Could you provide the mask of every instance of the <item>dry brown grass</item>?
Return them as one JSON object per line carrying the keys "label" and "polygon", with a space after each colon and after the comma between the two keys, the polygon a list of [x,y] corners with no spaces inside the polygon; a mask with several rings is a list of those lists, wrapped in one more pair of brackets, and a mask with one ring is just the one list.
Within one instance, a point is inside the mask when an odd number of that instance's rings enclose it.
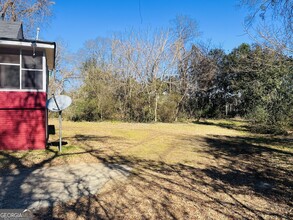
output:
{"label": "dry brown grass", "polygon": [[[202,124],[187,123],[163,124],[146,124],[111,122],[92,123],[86,122],[64,122],[64,140],[69,143],[63,147],[63,154],[58,154],[55,146],[46,151],[20,152],[14,153],[1,151],[2,171],[19,167],[50,166],[67,163],[77,163],[81,161],[92,163],[98,162],[110,167],[114,164],[123,164],[132,168],[130,178],[125,182],[111,182],[99,194],[89,197],[85,197],[39,211],[39,218],[84,219],[234,219],[288,219],[293,218],[292,210],[293,206],[291,199],[293,191],[292,187],[293,179],[292,139],[287,137],[253,136],[239,129],[240,125],[230,122],[212,121]],[[51,141],[57,140],[57,136],[51,136]],[[57,120],[50,121],[57,126]]]}

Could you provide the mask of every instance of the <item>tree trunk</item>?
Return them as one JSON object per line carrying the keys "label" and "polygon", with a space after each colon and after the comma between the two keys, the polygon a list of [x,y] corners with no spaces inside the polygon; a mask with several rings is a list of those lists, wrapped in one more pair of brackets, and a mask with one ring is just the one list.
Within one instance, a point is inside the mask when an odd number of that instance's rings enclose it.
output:
{"label": "tree trunk", "polygon": [[156,91],[155,96],[155,102],[154,115],[155,118],[154,119],[155,122],[157,122],[157,115],[158,101],[158,95]]}

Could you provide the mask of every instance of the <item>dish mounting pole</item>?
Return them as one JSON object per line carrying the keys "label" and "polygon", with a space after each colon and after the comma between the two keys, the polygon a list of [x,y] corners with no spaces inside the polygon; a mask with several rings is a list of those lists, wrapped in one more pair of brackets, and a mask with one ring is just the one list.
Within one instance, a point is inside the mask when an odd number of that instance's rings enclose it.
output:
{"label": "dish mounting pole", "polygon": [[59,148],[58,149],[60,153],[62,150],[62,111],[59,111]]}
{"label": "dish mounting pole", "polygon": [[62,111],[59,106],[57,102],[54,94],[52,94],[53,96],[53,98],[58,109],[59,117],[59,144],[58,151],[61,152],[62,150]]}

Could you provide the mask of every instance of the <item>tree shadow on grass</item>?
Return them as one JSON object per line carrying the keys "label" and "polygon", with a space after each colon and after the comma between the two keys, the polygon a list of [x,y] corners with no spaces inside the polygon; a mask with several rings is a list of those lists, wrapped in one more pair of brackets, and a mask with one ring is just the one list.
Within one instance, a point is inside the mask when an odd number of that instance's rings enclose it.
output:
{"label": "tree shadow on grass", "polygon": [[[276,127],[272,127],[266,126],[259,124],[254,125],[248,122],[236,125],[234,122],[239,122],[238,120],[232,119],[227,120],[233,123],[218,122],[204,121],[193,121],[191,122],[195,124],[204,125],[217,126],[223,128],[235,130],[239,131],[250,132],[255,134],[258,135],[262,134],[263,135],[273,135],[271,136],[278,135],[283,135],[281,136],[289,135],[288,131],[281,129],[280,129]],[[292,135],[291,138],[292,140]]]}
{"label": "tree shadow on grass", "polygon": [[78,141],[96,141],[104,143],[111,139],[111,140],[114,139],[119,139],[119,138],[108,136],[104,136],[90,135],[86,135],[78,134],[74,136],[73,139],[76,139]]}
{"label": "tree shadow on grass", "polygon": [[[96,143],[88,142],[85,136],[82,137],[84,151],[72,154],[89,154],[110,169],[114,169],[131,174],[128,181],[120,182],[115,180],[112,186],[105,191],[95,195],[81,196],[71,201],[39,210],[36,217],[40,219],[50,219],[54,218],[67,219],[75,219],[79,217],[90,219],[187,219],[195,218],[200,219],[225,219],[238,218],[243,219],[292,218],[290,197],[292,193],[292,172],[286,165],[292,165],[291,154],[251,144],[249,140],[241,137],[213,136],[201,138],[191,136],[177,137],[187,141],[204,141],[205,145],[198,147],[202,155],[208,157],[212,155],[211,164],[206,164],[206,168],[199,168],[195,165],[190,165],[183,163],[170,164],[163,161],[148,160],[123,154],[114,148],[105,150],[96,148]],[[18,167],[25,167],[16,158],[6,155]],[[56,154],[35,167],[41,167],[60,155]],[[264,201],[274,203],[274,205],[264,205]],[[89,137],[89,141],[94,138],[99,141],[99,137]],[[108,139],[100,139],[104,144]],[[78,182],[78,186],[82,186],[82,182]],[[286,164],[282,163],[287,160]]]}
{"label": "tree shadow on grass", "polygon": [[[52,167],[53,171],[48,172],[50,167],[47,167],[52,161],[60,157],[63,157],[75,155],[88,154],[95,151],[92,150],[75,153],[66,153],[60,154],[53,150],[49,149],[51,156],[39,163],[32,166],[28,166],[23,163],[16,157],[4,151],[0,151],[0,155],[6,158],[13,167],[2,170],[0,180],[1,184],[0,203],[0,209],[30,209],[34,214],[34,219],[64,219],[55,216],[53,212],[53,208],[60,199],[70,196],[72,199],[79,195],[81,196],[90,195],[96,188],[87,183],[92,179],[95,174],[94,168],[99,167],[100,168],[97,172],[98,178],[101,178],[101,181],[97,183],[97,187],[101,187],[105,184],[112,178],[114,172],[119,172],[117,166],[112,168],[113,172],[108,169],[109,174],[103,175],[103,166],[98,166],[96,165],[91,168],[91,173],[87,172],[90,170],[85,170],[81,173],[71,168],[61,170],[57,167]],[[100,219],[96,213],[95,219]],[[55,184],[54,188],[49,187]],[[63,167],[69,167],[69,164]],[[57,172],[53,172],[55,168]],[[58,176],[61,172],[62,176]],[[72,181],[68,181],[69,177]],[[41,212],[44,208],[45,212]],[[123,171],[120,172],[124,175]],[[56,187],[61,186],[60,188]]]}
{"label": "tree shadow on grass", "polygon": [[[78,152],[70,152],[70,149],[62,153],[60,153],[55,149],[50,148],[54,145],[54,142],[50,142],[50,146],[46,150],[47,153],[40,153],[40,158],[38,158],[38,152],[34,151],[19,152],[11,151],[0,151],[1,162],[0,173],[1,190],[0,195],[0,208],[18,208],[25,209],[39,201],[44,204],[43,198],[48,206],[46,213],[47,216],[51,216],[53,219],[53,211],[52,207],[56,203],[56,199],[59,195],[50,189],[46,189],[46,184],[49,180],[61,185],[69,194],[73,187],[67,182],[66,175],[71,176],[71,180],[75,176],[76,181],[73,180],[72,184],[77,185],[75,191],[81,195],[88,191],[85,180],[93,178],[88,174],[84,173],[83,177],[77,176],[74,170],[64,170],[64,182],[60,178],[59,180],[54,177],[51,179],[46,177],[47,173],[46,172],[54,161],[61,159],[61,165],[68,165],[66,158],[72,156],[77,157],[85,155],[89,155],[94,153],[98,154],[99,149],[95,148],[87,148],[83,150],[78,149]],[[113,137],[99,136],[76,135],[74,138],[65,138],[65,139],[83,142],[90,141],[94,141],[104,143],[110,140]],[[112,178],[112,172],[118,172],[123,175],[127,175],[127,168],[126,170],[118,165],[109,166],[107,173],[111,174],[110,176],[105,175],[101,177],[105,183]],[[83,163],[88,161],[81,159],[79,162]],[[31,159],[36,158],[36,161],[27,161]],[[58,141],[55,145],[59,145]],[[33,177],[33,181],[29,179]],[[41,219],[44,217],[37,217]]]}
{"label": "tree shadow on grass", "polygon": [[[288,146],[292,148],[293,146],[293,137],[288,135],[288,136],[281,135],[279,136],[266,134],[266,133],[257,132],[253,130],[253,126],[252,126],[248,124],[237,125],[233,123],[227,123],[221,122],[217,123],[209,121],[194,121],[191,123],[202,125],[206,125],[215,126],[228,129],[240,131],[246,131],[251,132],[256,134],[258,136],[252,137],[249,138],[254,141],[256,143],[265,144],[269,144],[283,146]],[[237,120],[230,119],[229,121],[233,121],[237,122]],[[260,134],[264,134],[261,137]]]}
{"label": "tree shadow on grass", "polygon": [[[251,129],[251,127],[247,124],[237,125],[233,123],[226,123],[222,122],[216,123],[209,121],[192,121],[192,123],[201,125],[205,125],[216,126],[223,128],[235,130],[242,131],[250,131]],[[229,120],[232,121],[234,120]]]}
{"label": "tree shadow on grass", "polygon": [[[143,160],[132,157],[126,157],[117,155],[113,156],[104,156],[96,155],[107,166],[112,166],[115,164],[123,164],[133,168],[131,182],[123,183],[115,186],[111,191],[88,198],[81,198],[71,203],[66,204],[62,204],[62,209],[76,214],[76,216],[86,216],[90,218],[96,214],[105,219],[134,218],[150,218],[163,219],[170,218],[174,219],[189,218],[196,216],[203,219],[208,218],[256,218],[260,219],[267,218],[287,218],[288,213],[272,211],[267,209],[263,209],[258,205],[243,201],[239,197],[239,195],[247,195],[248,191],[228,181],[216,181],[215,176],[210,174],[211,169],[200,169],[183,164],[165,164],[167,163],[148,160]],[[95,210],[94,212],[86,213],[87,210]],[[239,179],[239,174],[234,178]]]}
{"label": "tree shadow on grass", "polygon": [[211,154],[216,160],[220,160],[223,162],[215,166],[211,166],[203,171],[210,177],[221,182],[225,188],[231,192],[238,193],[239,189],[248,190],[264,198],[266,198],[276,202],[283,202],[292,205],[291,201],[293,193],[293,157],[292,159],[293,153],[282,151],[283,150],[269,148],[259,144],[268,142],[266,141],[248,137],[213,136],[205,138],[205,140],[209,147],[204,150],[205,152]]}
{"label": "tree shadow on grass", "polygon": [[[289,168],[282,165],[278,166],[271,161],[270,157],[283,161],[291,157],[291,153],[284,153],[277,150],[269,149],[264,146],[257,146],[240,137],[231,137],[211,136],[203,139],[207,145],[199,147],[202,155],[212,156],[217,166],[207,164],[206,168],[200,168],[182,163],[171,164],[161,161],[147,160],[131,156],[126,156],[112,149],[111,153],[101,151],[97,152],[93,151],[89,152],[106,166],[112,168],[118,165],[124,165],[131,168],[131,178],[126,182],[116,184],[106,192],[89,197],[83,197],[69,203],[62,204],[54,211],[57,216],[63,214],[61,210],[65,210],[73,216],[84,216],[90,218],[96,215],[103,219],[136,218],[175,219],[192,218],[205,219],[242,218],[246,219],[285,218],[292,218],[290,198],[292,194],[292,176]],[[187,141],[199,141],[198,137],[185,136]],[[95,149],[93,145],[87,143],[84,149]],[[263,205],[265,200],[267,204]]]}

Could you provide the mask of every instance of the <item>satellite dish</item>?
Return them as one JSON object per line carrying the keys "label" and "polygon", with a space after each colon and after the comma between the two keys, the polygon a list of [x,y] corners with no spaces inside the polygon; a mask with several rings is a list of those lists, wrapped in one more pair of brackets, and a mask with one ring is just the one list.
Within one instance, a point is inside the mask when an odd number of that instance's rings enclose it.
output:
{"label": "satellite dish", "polygon": [[48,100],[47,99],[46,106],[50,111],[57,112],[59,113],[59,149],[58,147],[60,153],[61,152],[62,146],[62,111],[71,105],[72,101],[70,97],[65,95],[59,95],[55,96],[53,93],[53,97]]}
{"label": "satellite dish", "polygon": [[46,105],[49,110],[55,112],[59,112],[65,109],[71,105],[72,101],[70,97],[65,95],[60,95],[54,96],[53,94],[53,97],[48,100],[47,101]]}

